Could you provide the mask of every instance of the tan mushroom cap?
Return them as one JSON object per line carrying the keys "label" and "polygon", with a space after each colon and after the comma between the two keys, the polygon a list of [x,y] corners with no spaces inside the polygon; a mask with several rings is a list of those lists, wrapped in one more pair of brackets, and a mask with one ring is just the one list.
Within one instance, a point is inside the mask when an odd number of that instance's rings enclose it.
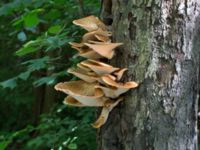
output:
{"label": "tan mushroom cap", "polygon": [[103,45],[111,43],[112,42],[107,41],[109,42],[96,41],[90,40],[89,39],[87,43],[90,44],[92,44]]}
{"label": "tan mushroom cap", "polygon": [[92,125],[94,128],[99,128],[104,124],[105,124],[108,118],[109,114],[115,106],[117,106],[119,102],[121,102],[123,99],[123,97],[119,97],[116,101],[113,100],[107,101],[107,104],[108,106],[103,107],[100,115],[98,118]]}
{"label": "tan mushroom cap", "polygon": [[77,54],[80,56],[85,57],[83,58],[95,59],[99,59],[103,57],[94,51],[92,50],[90,51],[84,52]]}
{"label": "tan mushroom cap", "polygon": [[73,21],[74,24],[80,26],[88,31],[93,31],[98,29],[99,28],[104,29],[102,30],[106,30],[106,28],[105,24],[96,17],[94,16],[89,16],[87,17],[86,17],[79,19]]}
{"label": "tan mushroom cap", "polygon": [[122,83],[118,83],[114,80],[108,76],[106,75],[104,76],[101,77],[101,78],[104,83],[108,85],[108,87],[104,87],[104,86],[97,85],[96,88],[101,88],[99,89],[103,90],[104,94],[108,97],[112,98],[116,98],[122,94],[126,92],[130,89],[133,88],[135,88],[139,85],[135,82],[130,82]]}
{"label": "tan mushroom cap", "polygon": [[88,83],[84,81],[80,80],[76,81],[73,81],[61,83],[58,83],[55,87],[55,89],[63,92],[67,94],[72,97],[78,101],[82,104],[86,106],[94,106],[98,107],[100,106],[104,106],[105,101],[107,101],[107,98],[103,98],[103,94],[104,95],[102,91],[98,89],[94,89],[96,88],[94,87],[98,85],[98,83]]}
{"label": "tan mushroom cap", "polygon": [[66,71],[69,73],[70,73],[83,80],[90,83],[95,82],[100,78],[93,72],[89,72],[83,69],[79,68],[71,68]]}
{"label": "tan mushroom cap", "polygon": [[83,107],[84,105],[77,100],[70,96],[68,96],[64,99],[63,103],[67,105],[79,107]]}
{"label": "tan mushroom cap", "polygon": [[100,41],[105,42],[111,42],[111,39],[110,38],[106,36],[100,35],[97,34],[97,35],[94,36]]}
{"label": "tan mushroom cap", "polygon": [[114,48],[118,47],[119,46],[123,44],[121,43],[107,43],[95,44],[83,43],[86,45],[90,48],[94,50],[96,52],[102,56],[107,58],[110,59],[113,57],[114,53]]}
{"label": "tan mushroom cap", "polygon": [[108,76],[106,75],[104,76],[102,76],[102,80],[108,85],[113,87],[126,89],[135,88],[139,85],[137,83],[132,81],[130,82],[122,83],[118,83],[114,80]]}
{"label": "tan mushroom cap", "polygon": [[84,70],[88,72],[89,72],[93,71],[89,68],[85,66],[80,63],[79,64],[78,62],[77,67],[82,69],[83,70]]}
{"label": "tan mushroom cap", "polygon": [[73,42],[69,42],[69,44],[73,47],[78,47],[79,48],[84,46],[84,43],[79,43]]}
{"label": "tan mushroom cap", "polygon": [[94,71],[96,73],[100,75],[109,74],[117,70],[119,70],[119,68],[116,68],[112,66],[102,62],[93,60],[85,60],[87,61],[83,61],[79,64],[83,64],[82,65],[87,67]]}
{"label": "tan mushroom cap", "polygon": [[97,40],[102,42],[106,42],[110,41],[110,36],[112,35],[111,32],[105,31],[103,31],[103,30],[99,28],[99,29],[95,31],[89,32],[85,34],[84,35],[82,39],[82,42],[95,41]]}
{"label": "tan mushroom cap", "polygon": [[124,72],[128,70],[127,68],[123,68],[123,69],[118,70],[113,73],[113,74],[117,76],[117,80],[120,80],[122,77],[124,73]]}
{"label": "tan mushroom cap", "polygon": [[72,46],[72,48],[76,49],[79,53],[78,52],[78,56],[81,56],[85,58],[94,59],[99,59],[103,57],[91,49],[84,45],[85,46],[79,47]]}
{"label": "tan mushroom cap", "polygon": [[100,88],[104,93],[106,97],[113,98],[114,99],[118,97],[122,94],[128,91],[130,89],[125,89],[110,87],[105,87],[100,85],[96,85],[98,86],[95,86],[95,88]]}

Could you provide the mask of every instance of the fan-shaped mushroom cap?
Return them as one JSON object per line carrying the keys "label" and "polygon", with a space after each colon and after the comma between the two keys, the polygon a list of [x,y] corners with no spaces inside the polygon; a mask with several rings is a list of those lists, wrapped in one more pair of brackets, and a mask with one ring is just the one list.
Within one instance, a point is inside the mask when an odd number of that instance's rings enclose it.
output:
{"label": "fan-shaped mushroom cap", "polygon": [[93,16],[89,16],[84,18],[78,19],[73,21],[74,24],[80,26],[88,31],[93,31],[98,29],[99,28],[104,29],[102,30],[106,30],[106,27],[104,23],[100,21],[97,17]]}
{"label": "fan-shaped mushroom cap", "polygon": [[97,35],[99,34],[95,35],[95,36],[99,41],[106,42],[110,42],[111,41],[109,37],[101,35]]}
{"label": "fan-shaped mushroom cap", "polygon": [[121,43],[109,43],[95,44],[83,43],[86,45],[102,56],[107,58],[110,59],[113,57],[114,53],[114,48],[118,47],[119,46],[123,44]]}
{"label": "fan-shaped mushroom cap", "polygon": [[108,106],[103,107],[101,113],[99,117],[92,125],[94,128],[99,128],[104,124],[105,124],[108,118],[109,114],[112,110],[119,102],[123,100],[123,98],[121,97],[119,98],[115,101],[109,100],[111,101],[107,101],[110,103],[107,104]]}
{"label": "fan-shaped mushroom cap", "polygon": [[72,46],[72,48],[76,49],[79,53],[78,52],[78,56],[81,56],[85,58],[94,59],[98,59],[103,57],[91,49],[84,45],[85,46],[79,47]]}
{"label": "fan-shaped mushroom cap", "polygon": [[63,92],[69,95],[80,102],[82,104],[86,106],[104,106],[105,101],[107,101],[107,98],[103,98],[103,92],[99,89],[95,89],[95,86],[99,84],[97,83],[88,83],[84,81],[80,80],[78,81],[73,81],[61,83],[58,83],[55,87],[55,89]]}
{"label": "fan-shaped mushroom cap", "polygon": [[64,99],[63,103],[67,105],[75,106],[79,107],[83,107],[84,105],[77,100],[70,96],[68,96]]}
{"label": "fan-shaped mushroom cap", "polygon": [[80,68],[69,68],[67,72],[72,74],[85,81],[90,83],[95,82],[97,81],[99,77],[93,72],[89,72]]}
{"label": "fan-shaped mushroom cap", "polygon": [[112,87],[112,88],[100,86],[98,85],[97,87],[103,90],[104,94],[108,97],[116,98],[118,94],[119,95],[120,95],[126,92],[130,89],[133,88],[135,88],[139,85],[135,82],[130,82],[122,83],[118,83],[114,80],[108,76],[106,75],[104,76],[101,77],[101,78],[104,83]]}
{"label": "fan-shaped mushroom cap", "polygon": [[113,98],[114,99],[118,97],[122,94],[129,90],[130,89],[125,89],[110,87],[106,87],[98,85],[94,87],[96,88],[100,88],[104,93],[106,97]]}
{"label": "fan-shaped mushroom cap", "polygon": [[84,46],[84,43],[79,43],[73,42],[69,42],[69,44],[73,47],[78,47],[79,48]]}
{"label": "fan-shaped mushroom cap", "polygon": [[88,40],[88,42],[86,43],[91,44],[103,45],[111,43],[112,42],[104,42],[98,41]]}
{"label": "fan-shaped mushroom cap", "polygon": [[83,70],[84,70],[88,72],[89,72],[93,71],[89,68],[85,66],[80,63],[79,64],[78,62],[77,67],[82,69]]}
{"label": "fan-shaped mushroom cap", "polygon": [[95,41],[98,40],[102,42],[106,42],[110,41],[110,38],[108,38],[112,35],[111,32],[105,31],[103,31],[103,30],[99,28],[98,30],[86,33],[83,37],[82,40],[82,42],[87,42],[91,40],[91,41]]}
{"label": "fan-shaped mushroom cap", "polygon": [[82,65],[87,67],[94,71],[96,73],[100,75],[109,74],[117,70],[119,70],[119,68],[116,68],[112,66],[102,62],[93,60],[85,60],[87,61],[82,61],[81,63]]}
{"label": "fan-shaped mushroom cap", "polygon": [[118,70],[113,73],[113,74],[117,76],[117,80],[120,80],[122,77],[124,73],[124,72],[128,70],[127,68],[123,68],[123,69]]}
{"label": "fan-shaped mushroom cap", "polygon": [[99,59],[103,57],[94,51],[92,49],[91,51],[83,52],[82,52],[77,55],[84,57],[84,58],[95,59]]}
{"label": "fan-shaped mushroom cap", "polygon": [[102,76],[102,80],[107,84],[110,86],[112,86],[118,88],[127,88],[127,89],[131,88],[135,88],[139,85],[137,83],[132,81],[130,82],[122,83],[118,83],[108,76],[106,75],[104,76]]}

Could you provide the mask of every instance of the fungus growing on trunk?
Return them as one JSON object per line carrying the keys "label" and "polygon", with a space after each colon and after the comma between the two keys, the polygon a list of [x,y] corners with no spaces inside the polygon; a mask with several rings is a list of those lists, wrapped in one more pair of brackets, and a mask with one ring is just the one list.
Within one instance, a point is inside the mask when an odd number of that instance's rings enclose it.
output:
{"label": "fungus growing on trunk", "polygon": [[87,61],[82,61],[80,64],[89,68],[99,75],[109,74],[117,70],[119,70],[119,68],[116,68],[112,66],[102,62],[93,60],[85,60]]}
{"label": "fungus growing on trunk", "polygon": [[85,45],[92,49],[100,55],[108,59],[111,59],[114,55],[114,49],[119,46],[123,44],[121,43],[106,43],[96,44],[98,43],[94,44],[84,43]]}
{"label": "fungus growing on trunk", "polygon": [[110,36],[112,35],[111,33],[107,31],[103,31],[103,30],[99,28],[99,29],[95,31],[89,32],[83,35],[82,42],[84,43],[90,41],[95,41],[106,42],[110,42],[111,40],[110,41]]}
{"label": "fungus growing on trunk", "polygon": [[70,73],[76,76],[82,80],[59,83],[55,86],[55,89],[63,92],[69,95],[64,99],[64,103],[68,105],[80,107],[86,106],[91,107],[102,107],[101,113],[97,120],[91,125],[95,128],[99,128],[107,121],[109,114],[116,105],[123,100],[123,96],[120,96],[130,89],[136,88],[139,85],[134,81],[123,83],[119,82],[127,68],[122,68],[114,67],[101,61],[101,58],[105,58],[110,59],[114,56],[115,52],[114,51],[116,47],[122,45],[122,43],[111,43],[111,37],[112,33],[108,31],[106,26],[95,16],[89,16],[84,18],[72,21],[74,24],[80,26],[88,31],[90,31],[83,36],[81,43],[71,42],[69,43],[72,47],[78,51],[78,56],[89,58],[77,64],[77,68],[72,68],[68,69],[68,73]]}
{"label": "fungus growing on trunk", "polygon": [[89,16],[87,17],[86,17],[79,19],[73,21],[74,24],[80,26],[86,30],[88,31],[92,31],[96,30],[100,28],[100,29],[105,30],[107,29],[106,25],[96,17],[94,16]]}

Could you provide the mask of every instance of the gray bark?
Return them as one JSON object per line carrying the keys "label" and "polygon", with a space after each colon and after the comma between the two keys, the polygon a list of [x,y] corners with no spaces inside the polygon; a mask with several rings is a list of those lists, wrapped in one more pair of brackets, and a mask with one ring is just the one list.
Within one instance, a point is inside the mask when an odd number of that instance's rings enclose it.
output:
{"label": "gray bark", "polygon": [[[136,90],[132,90],[125,95],[125,100],[116,108],[112,111],[107,123],[99,130],[99,135],[98,139],[99,145],[99,149],[104,150],[197,150],[197,114],[199,85],[199,78],[200,29],[200,1],[196,0],[112,0],[111,14],[104,11],[109,8],[103,9],[102,16],[105,23],[108,18],[113,34],[113,41],[118,42],[124,42],[123,46],[116,50],[116,55],[111,63],[120,67],[128,67],[129,70],[123,80],[126,81],[137,81],[140,85]],[[112,25],[110,22],[112,16]]]}

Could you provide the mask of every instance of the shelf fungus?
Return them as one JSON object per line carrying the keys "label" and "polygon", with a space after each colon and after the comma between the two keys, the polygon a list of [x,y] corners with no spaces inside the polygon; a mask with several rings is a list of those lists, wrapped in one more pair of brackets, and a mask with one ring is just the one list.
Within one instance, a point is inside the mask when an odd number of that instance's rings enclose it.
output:
{"label": "shelf fungus", "polygon": [[66,72],[73,74],[81,80],[58,83],[55,87],[56,90],[64,92],[68,95],[64,100],[64,104],[79,107],[102,107],[100,115],[96,121],[91,125],[95,128],[100,128],[104,124],[105,124],[109,116],[109,114],[116,105],[123,100],[123,94],[129,90],[137,87],[139,85],[135,82],[131,81],[123,83],[120,81],[124,73],[124,72],[128,70],[127,68],[122,68],[114,67],[101,61],[101,57],[102,58],[112,59],[115,53],[116,48],[122,45],[122,43],[112,43],[111,40],[112,32],[108,31],[106,25],[100,20],[94,16],[90,16],[73,21],[74,24],[79,26],[83,28],[89,32],[83,35],[81,43],[70,42],[71,47],[78,51],[78,55],[88,59],[77,64],[77,68],[71,68]]}

